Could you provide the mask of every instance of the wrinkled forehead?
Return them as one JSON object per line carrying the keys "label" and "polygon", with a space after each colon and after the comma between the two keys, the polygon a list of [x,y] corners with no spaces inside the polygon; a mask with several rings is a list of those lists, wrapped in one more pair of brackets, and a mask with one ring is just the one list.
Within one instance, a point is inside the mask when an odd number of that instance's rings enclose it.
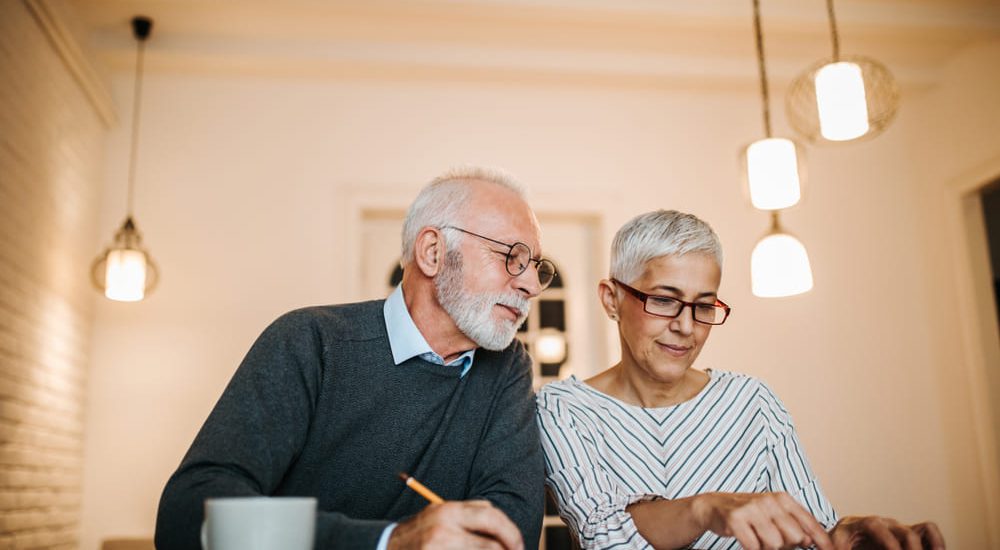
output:
{"label": "wrinkled forehead", "polygon": [[525,200],[518,194],[512,190],[492,184],[475,187],[469,198],[468,204],[460,215],[462,227],[500,241],[510,243],[521,242],[529,246],[536,255],[541,252],[541,242],[540,229],[535,214]]}
{"label": "wrinkled forehead", "polygon": [[635,282],[647,288],[672,288],[697,294],[713,294],[718,291],[721,281],[721,270],[715,257],[711,254],[699,252],[691,252],[682,254],[671,254],[654,257],[644,263]]}

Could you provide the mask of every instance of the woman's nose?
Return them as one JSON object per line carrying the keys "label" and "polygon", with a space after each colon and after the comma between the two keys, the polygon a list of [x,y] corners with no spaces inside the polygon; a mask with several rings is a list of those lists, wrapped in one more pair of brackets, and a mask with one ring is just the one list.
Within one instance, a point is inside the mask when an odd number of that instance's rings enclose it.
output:
{"label": "woman's nose", "polygon": [[689,305],[684,305],[678,315],[674,318],[670,324],[671,330],[678,332],[684,335],[688,335],[692,333],[695,322],[693,316],[693,308]]}

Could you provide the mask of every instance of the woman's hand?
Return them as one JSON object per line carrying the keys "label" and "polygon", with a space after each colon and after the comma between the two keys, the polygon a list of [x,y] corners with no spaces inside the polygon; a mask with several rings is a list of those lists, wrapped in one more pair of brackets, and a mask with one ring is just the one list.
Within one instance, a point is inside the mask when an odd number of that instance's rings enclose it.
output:
{"label": "woman's hand", "polygon": [[841,519],[830,533],[836,549],[856,549],[860,550],[875,549],[902,550],[945,550],[944,540],[937,526],[932,521],[906,526],[893,519],[874,516],[852,516]]}
{"label": "woman's hand", "polygon": [[770,493],[707,493],[694,497],[691,504],[693,516],[699,525],[721,536],[735,537],[742,547],[749,550],[777,549],[814,546],[821,550],[831,550],[835,548],[830,537],[812,515],[786,492]]}

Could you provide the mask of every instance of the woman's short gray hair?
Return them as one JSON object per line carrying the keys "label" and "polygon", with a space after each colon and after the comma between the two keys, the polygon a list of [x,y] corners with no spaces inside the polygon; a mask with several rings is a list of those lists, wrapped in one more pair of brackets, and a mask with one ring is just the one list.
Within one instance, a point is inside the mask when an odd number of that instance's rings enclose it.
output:
{"label": "woman's short gray hair", "polygon": [[[423,188],[408,209],[402,228],[402,249],[401,264],[405,267],[413,258],[413,250],[417,234],[425,227],[440,227],[457,224],[473,185],[479,182],[501,186],[514,192],[520,197],[524,198],[524,191],[520,184],[509,175],[498,169],[474,166],[464,166],[451,169],[438,176]],[[452,248],[446,244],[446,252]]]}
{"label": "woman's short gray hair", "polygon": [[610,276],[627,284],[632,283],[641,276],[647,262],[655,258],[670,255],[679,256],[691,253],[703,253],[713,256],[721,269],[723,258],[721,244],[715,232],[707,223],[693,215],[672,210],[658,210],[636,216],[620,228],[614,238],[611,249]]}

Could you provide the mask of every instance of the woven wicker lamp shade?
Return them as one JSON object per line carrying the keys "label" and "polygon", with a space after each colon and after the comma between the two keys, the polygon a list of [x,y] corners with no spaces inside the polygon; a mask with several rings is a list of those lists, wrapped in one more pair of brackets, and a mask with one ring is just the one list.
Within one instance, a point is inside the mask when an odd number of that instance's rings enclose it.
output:
{"label": "woven wicker lamp shade", "polygon": [[[881,63],[869,57],[857,55],[844,55],[837,59],[831,58],[821,60],[815,63],[794,79],[787,91],[785,98],[786,113],[789,123],[798,135],[808,142],[822,144],[864,140],[877,136],[889,126],[897,113],[900,97],[898,86],[890,71]],[[821,129],[816,80],[818,72],[835,63],[850,63],[859,67],[863,84],[864,102],[867,113],[867,130],[854,138],[835,140],[825,137]]]}
{"label": "woven wicker lamp shade", "polygon": [[878,135],[890,125],[898,109],[900,96],[898,87],[890,71],[881,63],[867,56],[840,54],[839,38],[832,0],[826,0],[832,45],[832,57],[815,62],[793,80],[785,96],[786,113],[789,123],[801,137],[811,143],[822,144],[857,141],[871,138]]}

